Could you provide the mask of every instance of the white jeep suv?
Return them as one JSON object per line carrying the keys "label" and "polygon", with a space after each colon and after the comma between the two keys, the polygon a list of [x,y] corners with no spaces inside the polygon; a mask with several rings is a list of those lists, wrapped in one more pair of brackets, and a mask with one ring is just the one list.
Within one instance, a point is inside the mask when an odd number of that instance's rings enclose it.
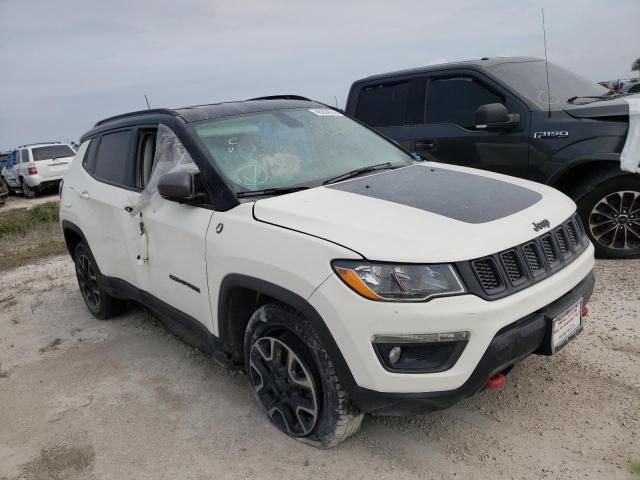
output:
{"label": "white jeep suv", "polygon": [[551,187],[494,173],[423,161],[337,110],[301,97],[286,96],[184,108],[140,111],[100,121],[85,136],[61,190],[61,223],[85,303],[95,317],[105,319],[121,313],[128,299],[141,303],[190,343],[247,372],[258,404],[281,431],[317,446],[333,446],[357,431],[365,411],[381,415],[413,414],[445,408],[477,392],[531,353],[553,355],[582,330],[585,306],[593,290],[593,251],[570,199]]}
{"label": "white jeep suv", "polygon": [[11,191],[21,190],[26,198],[34,198],[37,192],[57,188],[63,177],[69,169],[70,164],[76,153],[69,144],[56,142],[25,145],[21,146],[13,152],[12,162],[7,164],[2,171],[2,177]]}

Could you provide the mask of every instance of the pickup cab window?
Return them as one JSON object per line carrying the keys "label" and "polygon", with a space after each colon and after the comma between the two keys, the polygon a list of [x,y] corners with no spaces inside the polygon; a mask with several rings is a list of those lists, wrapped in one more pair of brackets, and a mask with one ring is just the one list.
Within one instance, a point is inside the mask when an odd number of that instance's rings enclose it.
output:
{"label": "pickup cab window", "polygon": [[427,123],[434,124],[440,124],[445,123],[454,124],[467,129],[473,129],[475,125],[475,113],[478,107],[491,103],[504,103],[504,98],[499,96],[471,77],[462,76],[447,78],[438,78],[431,81],[428,86],[427,103]]}

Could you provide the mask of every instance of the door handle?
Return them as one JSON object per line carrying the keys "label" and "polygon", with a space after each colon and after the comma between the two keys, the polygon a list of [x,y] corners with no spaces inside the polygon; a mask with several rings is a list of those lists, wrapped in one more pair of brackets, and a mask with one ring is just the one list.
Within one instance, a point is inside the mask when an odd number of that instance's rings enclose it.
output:
{"label": "door handle", "polygon": [[124,209],[127,213],[131,213],[133,211],[133,207],[129,206],[125,206]]}
{"label": "door handle", "polygon": [[435,149],[436,145],[436,140],[434,139],[426,139],[424,140],[416,141],[415,145],[416,149],[428,150],[432,150]]}
{"label": "door handle", "polygon": [[86,190],[84,190],[79,193],[80,197],[84,199],[90,199],[90,195],[88,191]]}

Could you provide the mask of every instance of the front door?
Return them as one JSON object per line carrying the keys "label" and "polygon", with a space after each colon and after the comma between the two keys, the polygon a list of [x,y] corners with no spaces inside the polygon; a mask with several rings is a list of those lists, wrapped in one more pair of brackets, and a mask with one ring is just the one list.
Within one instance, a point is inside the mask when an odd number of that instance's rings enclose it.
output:
{"label": "front door", "polygon": [[128,247],[140,288],[159,300],[184,313],[211,329],[212,323],[206,272],[205,239],[214,211],[208,208],[183,204],[167,200],[158,195],[155,186],[162,173],[172,168],[195,168],[185,149],[167,126],[142,127],[137,130],[135,154],[136,162],[136,181],[142,192],[140,205],[132,205],[133,210],[129,216],[128,231]]}
{"label": "front door", "polygon": [[[526,108],[499,86],[473,72],[462,74],[446,74],[440,73],[427,79],[426,92],[426,111],[424,124],[415,126],[412,149],[426,159],[463,166],[483,169],[525,178],[529,177],[528,140],[528,118]],[[511,113],[520,113],[520,126],[510,130],[490,131],[475,128],[475,113],[478,107],[490,103],[503,103]]]}

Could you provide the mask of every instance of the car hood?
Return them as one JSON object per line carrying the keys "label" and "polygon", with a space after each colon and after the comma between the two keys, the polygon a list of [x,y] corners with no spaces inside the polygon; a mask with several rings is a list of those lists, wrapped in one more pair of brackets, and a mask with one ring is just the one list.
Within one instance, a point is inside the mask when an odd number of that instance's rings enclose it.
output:
{"label": "car hood", "polygon": [[494,173],[430,162],[422,162],[415,165],[299,192],[257,201],[253,209],[256,220],[301,232],[345,246],[370,260],[406,262],[449,262],[473,259],[515,246],[542,234],[549,227],[537,228],[533,223],[541,223],[553,227],[565,220],[575,211],[575,203],[563,194],[547,186]]}
{"label": "car hood", "polygon": [[579,105],[574,105],[563,108],[564,111],[574,118],[584,118],[599,119],[608,117],[610,118],[614,117],[622,119],[629,116],[629,100],[633,101],[640,99],[640,94],[633,94],[607,100],[601,100]]}

